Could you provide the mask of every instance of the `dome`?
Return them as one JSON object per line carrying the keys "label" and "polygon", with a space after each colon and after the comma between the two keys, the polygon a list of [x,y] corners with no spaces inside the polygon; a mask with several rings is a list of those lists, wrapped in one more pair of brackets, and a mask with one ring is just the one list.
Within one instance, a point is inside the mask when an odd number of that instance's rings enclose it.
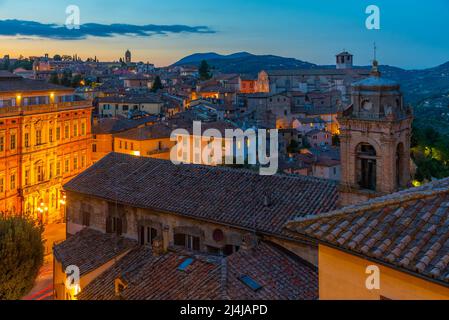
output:
{"label": "dome", "polygon": [[376,87],[374,88],[381,87],[397,87],[400,85],[396,82],[385,78],[374,76],[370,76],[370,77],[363,79],[352,84],[353,87]]}

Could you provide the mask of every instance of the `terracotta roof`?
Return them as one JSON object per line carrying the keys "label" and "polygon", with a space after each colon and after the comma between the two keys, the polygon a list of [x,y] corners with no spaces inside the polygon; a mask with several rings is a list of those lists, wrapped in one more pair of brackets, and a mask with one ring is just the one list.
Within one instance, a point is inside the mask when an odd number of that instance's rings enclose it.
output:
{"label": "terracotta roof", "polygon": [[[326,212],[335,209],[338,196],[336,184],[327,180],[309,177],[283,175],[261,176],[258,172],[231,168],[191,165],[175,165],[168,161],[157,159],[135,157],[116,153],[111,153],[65,185],[66,190],[104,199],[110,201],[118,201],[126,205],[168,212],[194,218],[272,234],[280,234],[286,222],[297,216]],[[265,206],[267,197],[269,205]]]}
{"label": "terracotta roof", "polygon": [[81,276],[98,268],[112,259],[137,245],[136,241],[121,237],[119,237],[114,234],[107,234],[88,228],[86,228],[62,243],[54,246],[53,251],[55,258],[62,263],[63,268],[73,265],[79,267]]}
{"label": "terracotta roof", "polygon": [[287,224],[287,229],[296,234],[306,235],[318,240],[325,245],[329,245],[401,270],[409,273],[436,281],[449,287],[449,179],[444,179],[419,188],[411,189],[383,197],[374,199],[362,204],[348,207],[332,212],[311,217],[300,218]]}
{"label": "terracotta roof", "polygon": [[98,120],[98,122],[93,125],[92,130],[92,134],[107,134],[120,132],[132,129],[146,124],[152,122],[158,121],[157,117],[150,116],[146,116],[138,119],[129,119],[121,117],[111,118],[103,118]]}
{"label": "terracotta roof", "polygon": [[135,128],[116,135],[116,137],[126,139],[142,141],[143,140],[148,140],[164,138],[170,138],[171,133],[172,129],[166,125],[158,123],[158,124],[142,127],[144,128]]}
{"label": "terracotta roof", "polygon": [[[167,253],[160,256],[153,256],[150,247],[139,247],[133,250],[112,267],[88,285],[84,289],[77,298],[81,300],[114,300],[118,299],[131,300],[272,300],[313,300],[318,298],[318,279],[317,270],[301,260],[268,243],[261,243],[255,248],[248,250],[241,250],[227,258],[211,255],[195,254],[172,249]],[[253,290],[241,281],[242,276],[248,276],[262,287],[258,290]],[[121,293],[120,298],[115,295],[115,281],[118,277],[127,286]],[[183,271],[179,270],[180,265],[188,259],[192,259],[191,264]]]}
{"label": "terracotta roof", "polygon": [[6,71],[2,71],[0,74],[0,92],[7,92],[11,91],[18,92],[49,91],[72,91],[75,89],[61,86],[45,82],[45,81],[26,79]]}

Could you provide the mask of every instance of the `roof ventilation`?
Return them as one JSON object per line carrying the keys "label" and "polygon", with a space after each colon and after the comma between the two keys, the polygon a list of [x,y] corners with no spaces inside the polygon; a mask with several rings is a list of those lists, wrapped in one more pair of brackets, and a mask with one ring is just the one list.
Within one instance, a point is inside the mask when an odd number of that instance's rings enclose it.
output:
{"label": "roof ventilation", "polygon": [[239,280],[252,290],[256,292],[263,288],[260,284],[250,277],[246,275],[244,275],[240,277]]}

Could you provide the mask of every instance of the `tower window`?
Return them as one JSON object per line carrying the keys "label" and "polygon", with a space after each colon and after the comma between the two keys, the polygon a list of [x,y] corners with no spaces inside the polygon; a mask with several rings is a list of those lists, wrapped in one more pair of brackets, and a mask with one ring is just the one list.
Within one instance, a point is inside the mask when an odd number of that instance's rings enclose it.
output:
{"label": "tower window", "polygon": [[357,167],[356,165],[358,183],[360,188],[369,190],[376,191],[377,181],[376,177],[377,173],[377,163],[376,152],[373,146],[366,144],[360,144],[357,148]]}

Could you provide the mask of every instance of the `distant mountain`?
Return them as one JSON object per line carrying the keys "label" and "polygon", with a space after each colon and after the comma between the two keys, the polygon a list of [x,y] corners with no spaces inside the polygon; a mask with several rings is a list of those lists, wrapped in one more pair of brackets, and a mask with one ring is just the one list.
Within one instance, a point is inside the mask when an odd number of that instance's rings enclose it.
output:
{"label": "distant mountain", "polygon": [[174,64],[175,66],[190,65],[198,65],[202,60],[206,60],[214,69],[223,73],[237,73],[256,74],[262,70],[296,69],[307,69],[316,67],[316,65],[311,63],[306,62],[292,58],[287,58],[271,55],[255,55],[245,52],[228,55],[222,55],[215,53],[204,53],[194,54],[184,58]]}
{"label": "distant mountain", "polygon": [[223,55],[212,52],[208,52],[210,53],[198,53],[187,56],[182,59],[174,64],[176,66],[187,65],[194,64],[194,65],[198,64],[203,60],[226,60],[252,56],[251,54],[247,52],[243,52],[235,53],[228,55]]}

